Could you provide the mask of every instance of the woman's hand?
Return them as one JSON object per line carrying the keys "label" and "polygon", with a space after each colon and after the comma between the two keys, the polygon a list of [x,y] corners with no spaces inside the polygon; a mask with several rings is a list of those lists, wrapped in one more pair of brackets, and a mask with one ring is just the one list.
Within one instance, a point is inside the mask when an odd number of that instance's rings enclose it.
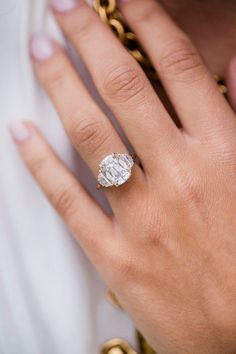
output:
{"label": "woman's hand", "polygon": [[[236,122],[234,113],[222,95],[189,39],[172,21],[155,0],[132,0],[121,3],[122,12],[145,48],[158,72],[167,94],[182,124],[182,129],[177,128],[139,66],[101,21],[92,9],[80,1],[74,7],[72,2],[62,1],[56,13],[59,24],[84,60],[101,95],[116,117],[140,159],[143,166],[135,165],[132,179],[122,187],[107,189],[106,193],[114,213],[112,218],[104,213],[57,157],[36,129],[29,123],[12,127],[12,132],[21,154],[29,169],[53,205],[64,219],[83,248],[109,285],[117,295],[123,307],[132,317],[139,328],[159,353],[168,354],[232,354],[236,352]],[[73,144],[96,176],[99,162],[107,155],[113,152],[127,152],[126,147],[107,118],[87,92],[65,52],[55,43],[43,37],[35,37],[32,42],[32,52],[37,75],[56,108]]]}

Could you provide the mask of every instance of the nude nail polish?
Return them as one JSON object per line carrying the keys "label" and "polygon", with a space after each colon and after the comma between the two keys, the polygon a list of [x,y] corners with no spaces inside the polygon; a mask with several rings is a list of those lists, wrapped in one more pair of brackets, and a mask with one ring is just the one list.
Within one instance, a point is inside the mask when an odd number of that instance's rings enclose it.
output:
{"label": "nude nail polish", "polygon": [[67,12],[72,10],[82,1],[78,0],[51,0],[51,4],[54,10],[55,10],[62,13],[65,12]]}
{"label": "nude nail polish", "polygon": [[30,50],[32,55],[34,59],[39,60],[46,60],[50,58],[54,53],[54,48],[52,42],[50,38],[43,34],[35,34],[37,35],[33,35],[30,42]]}
{"label": "nude nail polish", "polygon": [[22,143],[27,140],[30,136],[30,131],[26,124],[22,121],[14,121],[16,122],[12,122],[9,127],[12,137],[17,144]]}

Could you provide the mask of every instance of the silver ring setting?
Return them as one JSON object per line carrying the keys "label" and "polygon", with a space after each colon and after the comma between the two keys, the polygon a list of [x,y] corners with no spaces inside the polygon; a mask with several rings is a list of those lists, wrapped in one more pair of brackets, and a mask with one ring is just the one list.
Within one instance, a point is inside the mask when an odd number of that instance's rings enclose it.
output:
{"label": "silver ring setting", "polygon": [[122,185],[127,182],[130,178],[132,174],[132,169],[134,165],[134,156],[127,154],[122,154],[114,153],[105,157],[99,165],[99,171],[97,180],[98,182],[97,188],[105,187],[106,188],[116,186],[114,187],[118,187]]}

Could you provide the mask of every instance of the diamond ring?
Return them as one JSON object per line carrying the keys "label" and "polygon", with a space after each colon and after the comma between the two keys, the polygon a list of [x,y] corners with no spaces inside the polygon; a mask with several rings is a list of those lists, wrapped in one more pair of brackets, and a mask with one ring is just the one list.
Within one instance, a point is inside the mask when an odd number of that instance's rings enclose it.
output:
{"label": "diamond ring", "polygon": [[109,155],[103,159],[99,166],[99,172],[97,180],[98,182],[97,188],[99,189],[102,187],[110,187],[115,186],[117,187],[127,182],[131,176],[132,172],[132,168],[134,165],[134,161],[135,157],[131,155],[127,154],[122,154],[114,153]]}

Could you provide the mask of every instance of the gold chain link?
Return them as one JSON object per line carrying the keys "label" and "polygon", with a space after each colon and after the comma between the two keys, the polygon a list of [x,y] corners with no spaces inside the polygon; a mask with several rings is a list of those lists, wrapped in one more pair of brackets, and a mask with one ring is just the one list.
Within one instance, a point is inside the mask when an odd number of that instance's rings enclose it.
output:
{"label": "gold chain link", "polygon": [[[157,354],[148,343],[141,333],[138,331],[136,331],[136,334],[139,348],[140,354]],[[115,307],[121,310],[122,310],[122,306],[120,305],[119,301],[114,293],[110,290],[108,290],[107,293],[107,300]],[[133,351],[129,352],[126,352],[122,353],[122,352],[119,354],[139,354]],[[112,352],[111,353],[108,351],[101,354],[117,354]]]}
{"label": "gold chain link", "polygon": [[115,0],[94,0],[93,6],[96,11],[100,16],[103,22],[107,23],[111,28],[118,38],[121,41],[131,54],[140,64],[150,79],[157,81],[158,77],[156,72],[150,62],[147,56],[144,52],[139,44],[135,35],[125,23],[123,18],[118,8]]}
{"label": "gold chain link", "polygon": [[[137,60],[143,69],[146,73],[150,80],[154,81],[158,81],[158,75],[156,71],[153,67],[148,57],[143,50],[140,45],[134,33],[130,29],[125,22],[117,6],[117,0],[94,0],[93,5],[94,9],[99,15],[103,22],[107,23],[111,28],[118,38],[124,45],[135,59]],[[223,79],[217,75],[214,75],[214,79],[215,79],[219,87],[220,92],[225,95],[227,94],[227,88],[225,84]]]}

